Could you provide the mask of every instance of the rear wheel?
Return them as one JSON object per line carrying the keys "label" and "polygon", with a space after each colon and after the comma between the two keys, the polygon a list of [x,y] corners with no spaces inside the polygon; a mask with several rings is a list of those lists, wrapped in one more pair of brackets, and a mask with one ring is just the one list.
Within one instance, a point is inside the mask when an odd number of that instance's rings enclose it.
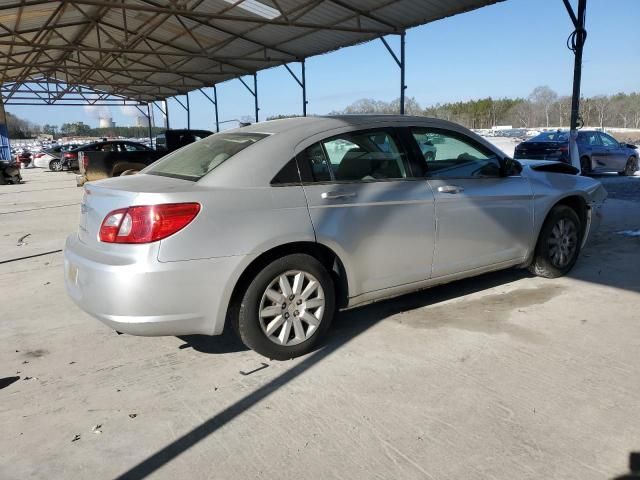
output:
{"label": "rear wheel", "polygon": [[634,174],[638,169],[638,160],[635,156],[630,156],[626,163],[625,170],[621,172],[619,172],[620,175],[629,176],[633,176]]}
{"label": "rear wheel", "polygon": [[272,262],[261,270],[249,284],[242,299],[238,314],[238,332],[244,344],[259,353],[272,359],[284,360],[306,354],[312,350],[329,327],[334,314],[335,302],[334,286],[330,275],[321,263],[312,256],[304,254],[293,254],[281,258]]}
{"label": "rear wheel", "polygon": [[58,159],[53,159],[49,164],[49,169],[52,171],[62,171],[62,164],[60,160]]}
{"label": "rear wheel", "polygon": [[535,275],[547,278],[556,278],[564,275],[572,269],[577,260],[582,240],[582,225],[577,213],[571,208],[565,205],[558,205],[551,210],[543,226],[537,243],[533,261],[528,269]]}
{"label": "rear wheel", "polygon": [[585,157],[581,157],[580,161],[581,167],[581,172],[583,175],[587,175],[591,173],[592,171],[592,167],[591,160],[589,157],[583,156]]}

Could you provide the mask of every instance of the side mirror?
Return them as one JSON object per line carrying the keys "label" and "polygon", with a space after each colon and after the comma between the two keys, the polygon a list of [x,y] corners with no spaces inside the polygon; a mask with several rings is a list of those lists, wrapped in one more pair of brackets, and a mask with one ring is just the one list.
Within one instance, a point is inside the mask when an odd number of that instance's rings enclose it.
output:
{"label": "side mirror", "polygon": [[523,167],[518,161],[509,157],[504,157],[506,158],[501,159],[501,163],[502,171],[503,176],[512,176],[519,175],[522,171]]}

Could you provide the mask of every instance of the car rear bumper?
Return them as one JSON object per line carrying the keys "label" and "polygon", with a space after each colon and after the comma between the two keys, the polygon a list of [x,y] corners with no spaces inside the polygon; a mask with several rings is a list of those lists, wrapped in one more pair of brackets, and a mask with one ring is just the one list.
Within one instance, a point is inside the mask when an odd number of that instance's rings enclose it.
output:
{"label": "car rear bumper", "polygon": [[67,293],[79,307],[115,330],[134,335],[150,336],[199,334],[214,335],[222,333],[229,299],[240,269],[247,260],[246,256],[239,256],[163,263],[155,259],[132,262],[122,257],[97,251],[79,241],[76,234],[67,237],[64,252],[64,274]]}

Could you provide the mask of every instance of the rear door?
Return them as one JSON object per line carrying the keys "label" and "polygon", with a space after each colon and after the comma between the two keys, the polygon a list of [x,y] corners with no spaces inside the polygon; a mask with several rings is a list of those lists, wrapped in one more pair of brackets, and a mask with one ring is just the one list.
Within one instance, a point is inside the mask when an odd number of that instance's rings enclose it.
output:
{"label": "rear door", "polygon": [[503,176],[499,158],[490,150],[473,139],[457,132],[442,129],[415,127],[410,129],[411,135],[415,142],[414,152],[420,152],[417,145],[431,138],[438,138],[435,155],[423,155],[418,158],[419,165],[415,168],[427,181],[435,195],[436,217],[436,243],[431,276],[434,278],[517,261],[524,260],[530,247],[533,233],[533,216],[532,191],[528,180],[520,175]]}
{"label": "rear door", "polygon": [[579,132],[577,140],[579,148],[579,152],[581,156],[584,154],[591,157],[591,163],[593,170],[604,164],[606,156],[606,152],[599,135],[597,131],[586,131],[584,132]]}
{"label": "rear door", "polygon": [[350,296],[424,280],[429,277],[434,247],[434,200],[432,192],[424,182],[413,179],[408,169],[407,153],[393,128],[380,128],[346,133],[322,140],[310,146],[297,156],[313,226],[318,241],[334,249],[343,259],[350,274]]}

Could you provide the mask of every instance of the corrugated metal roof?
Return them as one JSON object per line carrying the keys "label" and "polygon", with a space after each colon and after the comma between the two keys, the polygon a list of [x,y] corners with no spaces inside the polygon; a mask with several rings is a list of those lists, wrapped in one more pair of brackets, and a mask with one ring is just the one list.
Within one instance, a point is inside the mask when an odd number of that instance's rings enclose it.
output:
{"label": "corrugated metal roof", "polygon": [[203,0],[129,0],[121,3],[110,0],[70,0],[66,1],[34,0],[16,0],[0,6],[0,57],[0,83],[5,84],[2,93],[6,101],[20,99],[28,85],[50,83],[34,98],[51,103],[62,97],[52,93],[51,84],[59,84],[56,91],[63,92],[71,85],[82,85],[119,98],[144,102],[158,100],[286,63],[300,60],[386,35],[403,32],[408,28],[495,3],[503,0]]}

